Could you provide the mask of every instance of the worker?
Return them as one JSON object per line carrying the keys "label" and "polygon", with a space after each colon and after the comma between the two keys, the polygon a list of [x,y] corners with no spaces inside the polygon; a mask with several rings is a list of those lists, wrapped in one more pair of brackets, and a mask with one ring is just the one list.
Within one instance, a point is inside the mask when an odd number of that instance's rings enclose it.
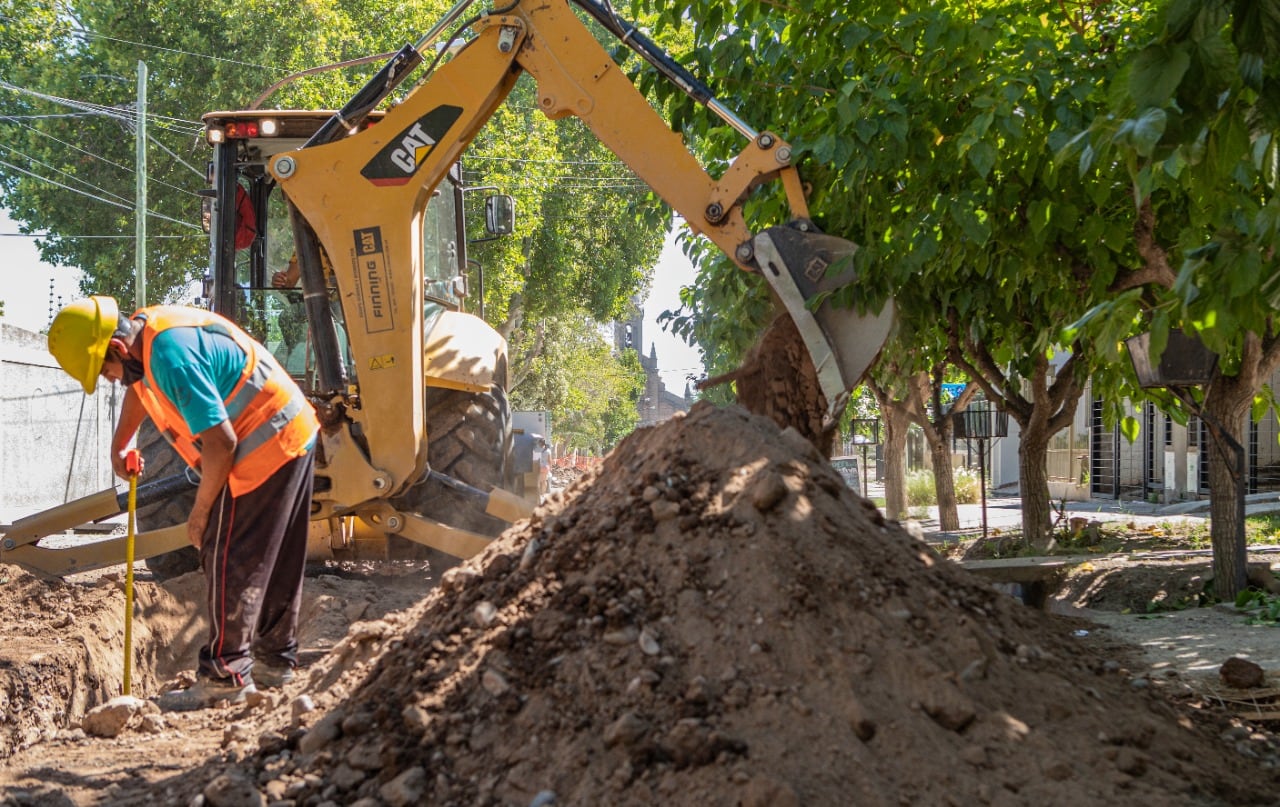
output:
{"label": "worker", "polygon": [[[286,269],[273,272],[271,279],[272,287],[280,289],[291,289],[296,287],[300,279],[301,271],[296,252],[290,256]],[[332,287],[335,282],[333,276],[333,268],[326,253],[322,251],[320,255],[322,269],[327,283]]]}
{"label": "worker", "polygon": [[[287,268],[273,273],[271,280],[273,287],[283,289],[295,288],[300,278],[300,269],[296,253],[290,257]],[[327,261],[324,267],[328,270]]]}
{"label": "worker", "polygon": [[124,458],[144,417],[149,416],[187,463],[201,473],[187,525],[187,539],[198,549],[208,587],[209,642],[201,648],[196,685],[161,695],[156,702],[165,711],[191,711],[224,702],[242,703],[257,687],[281,686],[293,678],[297,657],[297,635],[312,492],[313,452],[319,424],[313,408],[266,348],[225,318],[205,310],[176,306],[143,307],[131,316],[122,316],[113,297],[95,296],[70,304],[59,312],[48,329],[48,348],[63,369],[92,394],[100,377],[128,387],[111,444],[112,469],[125,476]]}

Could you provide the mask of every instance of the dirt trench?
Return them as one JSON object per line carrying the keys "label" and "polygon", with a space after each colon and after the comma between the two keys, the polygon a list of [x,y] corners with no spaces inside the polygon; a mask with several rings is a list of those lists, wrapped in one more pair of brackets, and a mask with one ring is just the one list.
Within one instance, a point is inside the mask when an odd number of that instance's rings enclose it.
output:
{"label": "dirt trench", "polygon": [[[20,782],[38,778],[46,762],[76,744],[109,741],[85,736],[79,727],[88,711],[124,694],[125,598],[123,572],[80,576],[68,582],[39,578],[15,566],[0,566],[0,607],[8,618],[0,632],[0,784],[0,804],[43,803],[39,795],[61,794],[70,787],[36,787],[32,803]],[[209,626],[204,611],[205,584],[201,574],[190,574],[160,583],[150,582],[142,571],[134,585],[135,600],[132,633],[131,692],[144,700],[175,686],[189,682]],[[408,607],[435,584],[421,563],[396,563],[312,569],[305,587],[299,640],[304,660],[313,661],[330,651],[354,622]],[[148,731],[167,728],[182,732],[177,716],[153,722]],[[216,740],[188,763],[197,763],[221,746]],[[56,798],[51,804],[98,803]],[[141,720],[134,719],[129,730],[141,731]],[[120,769],[130,769],[126,753]]]}
{"label": "dirt trench", "polygon": [[[0,724],[0,758],[56,736],[58,732],[77,725],[87,710],[123,693],[125,596],[122,575],[104,576],[96,586],[42,580],[14,566],[4,566],[0,584],[0,600],[8,619],[0,649],[0,704],[4,720]],[[180,660],[196,652],[203,627],[188,591],[194,577],[165,588],[144,582],[135,584],[135,617],[133,622],[131,679],[135,695],[154,694],[159,682],[176,674]]]}
{"label": "dirt trench", "polygon": [[[934,553],[853,493],[804,437],[739,409],[697,405],[688,416],[631,435],[590,475],[402,609],[378,613],[336,582],[308,579],[308,594],[335,623],[354,622],[288,689],[255,705],[174,718],[154,732],[123,738],[136,753],[169,762],[110,767],[104,745],[64,730],[8,760],[0,784],[26,804],[264,804],[703,805],[1191,805],[1272,804],[1278,777],[1224,744],[1222,722],[1177,707],[1076,634],[1080,623],[1027,608]],[[65,760],[54,777],[36,756]]]}

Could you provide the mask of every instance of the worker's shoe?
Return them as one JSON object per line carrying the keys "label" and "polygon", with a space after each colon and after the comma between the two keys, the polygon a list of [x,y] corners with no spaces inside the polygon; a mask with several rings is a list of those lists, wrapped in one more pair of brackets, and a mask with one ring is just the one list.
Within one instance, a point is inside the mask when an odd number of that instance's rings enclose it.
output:
{"label": "worker's shoe", "polygon": [[256,661],[252,670],[253,679],[256,685],[262,688],[280,688],[291,682],[295,676],[294,668],[288,665],[274,666],[261,661]]}
{"label": "worker's shoe", "polygon": [[257,692],[252,679],[246,678],[244,684],[236,684],[232,679],[217,679],[201,677],[196,684],[186,690],[176,690],[164,693],[154,700],[162,711],[173,712],[194,711],[213,707],[223,703],[232,704],[244,703],[250,695]]}

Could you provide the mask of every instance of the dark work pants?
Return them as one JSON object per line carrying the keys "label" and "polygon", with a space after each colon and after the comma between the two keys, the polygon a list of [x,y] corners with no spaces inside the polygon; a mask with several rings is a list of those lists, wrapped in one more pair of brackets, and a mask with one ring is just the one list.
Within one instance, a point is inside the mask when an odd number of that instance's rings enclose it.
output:
{"label": "dark work pants", "polygon": [[200,650],[200,675],[243,683],[252,668],[255,656],[271,666],[296,666],[297,630],[305,565],[313,480],[313,452],[288,462],[255,490],[235,498],[225,486],[211,513],[199,554],[208,586],[207,602],[210,625],[209,643]]}

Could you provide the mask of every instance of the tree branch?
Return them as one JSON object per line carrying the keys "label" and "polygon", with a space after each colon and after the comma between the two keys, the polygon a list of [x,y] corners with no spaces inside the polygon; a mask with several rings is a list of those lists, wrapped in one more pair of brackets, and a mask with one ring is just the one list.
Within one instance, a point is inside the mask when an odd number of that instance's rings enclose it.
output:
{"label": "tree branch", "polygon": [[[948,342],[948,357],[981,387],[989,400],[1002,403],[1007,410],[1013,413],[1020,424],[1024,424],[1031,414],[1031,408],[1028,402],[1015,393],[1007,394],[1003,391],[1009,388],[1008,378],[983,346],[966,337],[961,345],[959,317],[958,313],[953,309],[948,312],[947,338]],[[973,358],[972,362],[966,351],[972,352]]]}
{"label": "tree branch", "polygon": [[1141,206],[1134,224],[1135,241],[1139,255],[1143,261],[1142,267],[1122,274],[1110,285],[1109,292],[1116,293],[1149,284],[1157,285],[1163,288],[1172,288],[1176,280],[1176,274],[1169,264],[1167,251],[1155,239],[1155,218],[1149,197]]}

